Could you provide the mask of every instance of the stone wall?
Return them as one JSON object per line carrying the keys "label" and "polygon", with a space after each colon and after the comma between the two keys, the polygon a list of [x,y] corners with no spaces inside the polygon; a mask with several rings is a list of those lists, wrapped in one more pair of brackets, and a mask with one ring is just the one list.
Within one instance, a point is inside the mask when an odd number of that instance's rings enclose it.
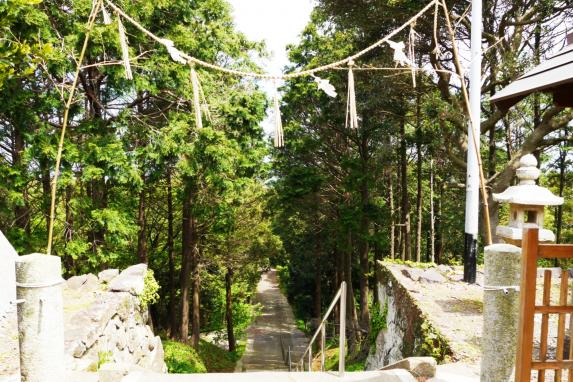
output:
{"label": "stone wall", "polygon": [[76,371],[94,371],[104,363],[117,363],[156,372],[166,372],[166,368],[161,340],[152,331],[147,307],[143,308],[139,296],[144,291],[144,278],[147,272],[147,266],[143,263],[126,269],[121,273],[117,270],[105,270],[97,276],[91,274],[73,277],[66,281],[64,289],[65,345],[68,369]]}
{"label": "stone wall", "polygon": [[[412,356],[432,356],[442,362],[451,352],[448,344],[445,340],[429,321],[409,291],[384,263],[379,262],[376,269],[380,309],[386,312],[386,328],[379,332],[366,361],[366,370],[375,370]],[[427,282],[438,282],[439,273],[419,271],[419,276],[427,277]]]}

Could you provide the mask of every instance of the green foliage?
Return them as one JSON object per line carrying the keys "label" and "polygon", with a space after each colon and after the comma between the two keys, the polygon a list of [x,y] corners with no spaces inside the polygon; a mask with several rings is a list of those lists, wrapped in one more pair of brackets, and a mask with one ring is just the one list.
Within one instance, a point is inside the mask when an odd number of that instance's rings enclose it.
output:
{"label": "green foliage", "polygon": [[165,354],[164,358],[168,369],[169,373],[181,374],[190,373],[203,373],[207,372],[207,368],[197,352],[194,348],[188,345],[170,340],[163,340],[163,346]]}
{"label": "green foliage", "polygon": [[236,363],[241,357],[244,350],[244,345],[240,345],[235,353],[230,353],[206,341],[201,340],[198,351],[188,345],[179,342],[168,340],[163,340],[163,345],[165,353],[165,361],[167,365],[169,373],[181,374],[192,373],[204,373],[209,372],[213,373],[232,372],[234,371]]}
{"label": "green foliage", "polygon": [[436,263],[420,263],[408,260],[394,259],[387,259],[389,258],[383,260],[385,261],[383,262],[393,264],[405,265],[411,268],[423,269],[427,269],[436,267]]}
{"label": "green foliage", "polygon": [[212,344],[206,341],[200,341],[199,353],[204,362],[208,372],[215,373],[225,373],[234,372],[237,361],[241,358],[246,346],[239,344],[237,350],[237,351],[231,353]]}
{"label": "green foliage", "polygon": [[154,276],[154,270],[148,269],[144,278],[144,288],[142,293],[138,297],[140,301],[142,308],[146,309],[150,305],[152,305],[158,302],[160,297],[158,292],[160,288],[160,286]]}
{"label": "green foliage", "polygon": [[[258,272],[256,273],[257,281],[254,281],[255,277],[251,280],[247,280],[247,271],[240,278],[232,284],[232,293],[233,299],[232,310],[235,336],[240,339],[244,338],[245,331],[248,327],[260,314],[261,306],[250,302],[256,290],[256,284],[258,280]],[[206,332],[216,332],[220,333],[219,337],[226,338],[225,307],[225,288],[223,283],[218,276],[205,273],[203,281],[204,290],[202,296],[204,303],[204,322],[202,330]]]}
{"label": "green foliage", "polygon": [[297,329],[304,333],[308,335],[311,334],[310,331],[310,329],[305,320],[301,319],[296,319],[296,325]]}
{"label": "green foliage", "polygon": [[370,346],[373,346],[375,343],[379,333],[383,330],[387,328],[387,320],[388,306],[388,302],[386,302],[382,310],[377,302],[372,304],[370,308],[371,316],[371,330],[369,336]]}
{"label": "green foliage", "polygon": [[[325,361],[325,371],[338,371],[339,365],[339,353],[337,344],[329,348],[325,353],[326,354]],[[348,372],[356,372],[365,370],[365,360],[353,360],[349,362],[347,361],[345,364],[345,370]]]}
{"label": "green foliage", "polygon": [[284,294],[286,295],[288,292],[288,286],[290,282],[290,278],[289,267],[287,266],[281,265],[277,265],[276,267],[277,275],[279,283],[279,287]]}
{"label": "green foliage", "polygon": [[[273,231],[267,211],[269,189],[264,184],[269,175],[264,159],[269,153],[261,122],[265,118],[267,99],[257,83],[198,69],[212,118],[204,121],[204,129],[196,132],[193,111],[188,107],[192,94],[188,66],[174,63],[166,50],[125,20],[135,79],[127,82],[121,65],[97,65],[103,61],[121,60],[116,21],[106,26],[98,15],[87,49],[66,136],[57,195],[53,254],[61,256],[66,276],[131,265],[148,259],[151,272],[146,275],[142,306],[156,304],[152,312],[159,328],[169,323],[169,302],[179,303],[179,282],[171,288],[171,280],[179,280],[183,242],[182,223],[186,189],[195,189],[191,209],[200,243],[202,278],[202,323],[205,329],[224,329],[224,275],[227,268],[234,270],[232,309],[239,338],[258,311],[249,302],[261,268],[268,266],[268,257],[280,256],[283,245]],[[85,34],[85,25],[93,3],[88,0],[70,0],[63,9],[54,2],[34,0],[8,0],[0,3],[0,137],[3,146],[0,164],[0,228],[20,253],[45,252],[50,199],[50,189],[65,98]],[[230,7],[222,0],[175,2],[144,0],[135,4],[121,0],[118,5],[153,33],[174,40],[178,47],[204,60],[218,63],[222,57],[235,69],[257,70],[253,58],[262,53],[263,44],[251,42],[234,29]],[[168,226],[174,227],[170,243],[168,236]],[[159,285],[164,286],[159,299]]]}
{"label": "green foliage", "polygon": [[98,371],[100,369],[102,365],[112,362],[113,360],[111,351],[99,351],[98,354],[98,358],[97,367]]}

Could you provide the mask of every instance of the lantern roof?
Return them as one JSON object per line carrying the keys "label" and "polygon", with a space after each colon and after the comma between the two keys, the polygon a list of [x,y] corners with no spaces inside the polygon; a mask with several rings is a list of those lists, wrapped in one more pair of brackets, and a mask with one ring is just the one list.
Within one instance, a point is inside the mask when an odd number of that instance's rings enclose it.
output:
{"label": "lantern roof", "polygon": [[520,160],[520,166],[516,172],[519,181],[518,185],[507,188],[504,192],[497,194],[493,194],[493,199],[497,202],[521,205],[527,205],[550,206],[562,205],[565,201],[562,197],[555,196],[551,191],[546,188],[538,186],[535,182],[539,177],[540,171],[537,167],[537,160],[534,155],[529,154],[524,156]]}

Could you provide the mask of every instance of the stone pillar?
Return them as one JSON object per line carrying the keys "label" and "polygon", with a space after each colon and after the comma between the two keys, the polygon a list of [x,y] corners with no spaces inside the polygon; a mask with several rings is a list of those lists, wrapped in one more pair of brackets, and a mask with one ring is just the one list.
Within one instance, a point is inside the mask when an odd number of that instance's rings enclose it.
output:
{"label": "stone pillar", "polygon": [[20,350],[21,382],[59,382],[64,380],[64,346],[63,303],[61,285],[63,281],[61,274],[61,261],[59,257],[40,254],[33,254],[19,257],[16,261],[16,274],[17,298],[22,300],[18,306],[18,323]]}
{"label": "stone pillar", "polygon": [[15,272],[15,267],[14,263],[18,255],[10,243],[0,230],[0,320],[7,311],[11,310],[16,299]]}
{"label": "stone pillar", "polygon": [[485,248],[484,263],[485,267],[483,316],[482,349],[481,382],[512,382],[516,358],[517,336],[520,298],[519,292],[512,288],[520,285],[521,267],[521,249],[513,245],[507,244],[494,244]]}

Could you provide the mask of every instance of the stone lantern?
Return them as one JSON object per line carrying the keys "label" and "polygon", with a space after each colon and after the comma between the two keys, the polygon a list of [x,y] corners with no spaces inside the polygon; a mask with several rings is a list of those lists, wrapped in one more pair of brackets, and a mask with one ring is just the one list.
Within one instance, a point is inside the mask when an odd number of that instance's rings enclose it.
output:
{"label": "stone lantern", "polygon": [[508,243],[520,246],[522,238],[522,229],[528,225],[536,225],[539,229],[539,242],[551,242],[555,241],[555,234],[550,230],[543,228],[544,220],[544,207],[562,205],[565,200],[561,197],[556,196],[546,188],[538,186],[535,182],[540,177],[540,171],[537,167],[537,160],[534,155],[529,154],[522,157],[520,161],[520,166],[516,172],[519,182],[518,186],[511,186],[503,192],[499,194],[493,194],[493,199],[501,203],[509,203],[510,207],[509,226],[498,226],[496,229],[496,234]]}

